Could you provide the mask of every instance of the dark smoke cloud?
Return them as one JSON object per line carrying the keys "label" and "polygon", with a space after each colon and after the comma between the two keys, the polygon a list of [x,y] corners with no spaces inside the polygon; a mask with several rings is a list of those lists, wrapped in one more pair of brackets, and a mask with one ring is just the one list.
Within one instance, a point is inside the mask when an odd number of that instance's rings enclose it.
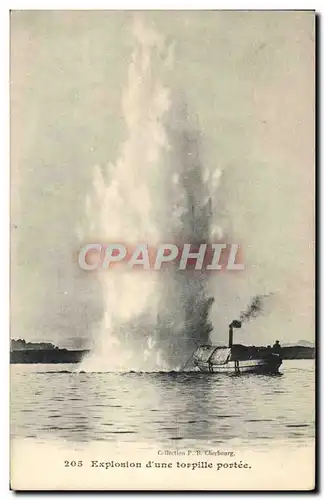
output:
{"label": "dark smoke cloud", "polygon": [[246,310],[240,314],[240,319],[241,323],[249,321],[250,319],[255,318],[261,313],[264,307],[264,299],[270,296],[272,294],[261,294],[263,295],[258,295],[253,298],[252,301]]}
{"label": "dark smoke cloud", "polygon": [[[179,243],[190,243],[196,245],[209,243],[211,218],[211,201],[208,183],[204,181],[203,168],[201,157],[201,132],[197,121],[189,111],[188,104],[183,96],[173,95],[172,105],[165,124],[170,148],[170,154],[167,163],[170,169],[170,179],[177,173],[177,183],[171,186],[169,182],[165,187],[166,191],[171,193],[166,197],[175,200],[175,191],[181,195],[181,200],[175,204],[168,223],[171,239]],[[170,269],[164,276],[166,293],[163,298],[157,324],[155,339],[157,348],[161,351],[166,362],[171,367],[181,367],[197,346],[210,343],[210,334],[213,330],[213,326],[209,316],[214,299],[208,292],[209,279],[207,274],[188,269],[182,272],[175,267]],[[183,209],[181,215],[176,215],[179,208]]]}

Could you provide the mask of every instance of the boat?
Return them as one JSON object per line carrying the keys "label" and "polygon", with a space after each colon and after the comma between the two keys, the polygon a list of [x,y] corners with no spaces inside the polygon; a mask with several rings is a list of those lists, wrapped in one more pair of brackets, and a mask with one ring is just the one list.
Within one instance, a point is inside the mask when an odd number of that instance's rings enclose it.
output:
{"label": "boat", "polygon": [[226,374],[254,373],[263,374],[277,374],[282,363],[280,354],[267,349],[260,350],[254,347],[250,347],[238,344],[233,344],[233,328],[241,328],[241,322],[236,320],[229,325],[229,340],[228,347],[222,347],[210,345],[204,345],[199,347],[193,354],[193,364],[202,372]]}

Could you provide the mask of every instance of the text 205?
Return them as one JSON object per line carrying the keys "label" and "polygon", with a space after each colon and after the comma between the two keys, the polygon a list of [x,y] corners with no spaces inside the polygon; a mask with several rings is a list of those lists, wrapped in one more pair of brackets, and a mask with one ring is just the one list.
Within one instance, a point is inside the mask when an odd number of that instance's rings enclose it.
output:
{"label": "text 205", "polygon": [[83,461],[77,461],[71,460],[73,461],[65,460],[64,463],[65,467],[82,467],[83,465]]}

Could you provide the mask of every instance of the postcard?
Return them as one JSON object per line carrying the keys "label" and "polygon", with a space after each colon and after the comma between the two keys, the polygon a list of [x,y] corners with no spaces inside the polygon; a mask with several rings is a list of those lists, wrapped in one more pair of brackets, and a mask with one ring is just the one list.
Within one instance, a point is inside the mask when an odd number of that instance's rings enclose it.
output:
{"label": "postcard", "polygon": [[10,16],[11,235],[10,480],[12,490],[167,491],[310,491],[315,489],[315,213],[315,11],[190,11],[12,10]]}

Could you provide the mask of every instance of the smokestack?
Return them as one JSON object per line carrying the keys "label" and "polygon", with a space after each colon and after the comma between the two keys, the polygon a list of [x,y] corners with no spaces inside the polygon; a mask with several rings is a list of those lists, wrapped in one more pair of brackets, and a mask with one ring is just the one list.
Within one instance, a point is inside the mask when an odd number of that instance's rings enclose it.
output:
{"label": "smokestack", "polygon": [[233,320],[229,325],[229,341],[228,345],[230,349],[233,345],[233,328],[241,328],[241,321],[237,320]]}
{"label": "smokestack", "polygon": [[229,326],[229,341],[228,345],[230,349],[231,348],[233,344],[233,327],[231,323]]}

